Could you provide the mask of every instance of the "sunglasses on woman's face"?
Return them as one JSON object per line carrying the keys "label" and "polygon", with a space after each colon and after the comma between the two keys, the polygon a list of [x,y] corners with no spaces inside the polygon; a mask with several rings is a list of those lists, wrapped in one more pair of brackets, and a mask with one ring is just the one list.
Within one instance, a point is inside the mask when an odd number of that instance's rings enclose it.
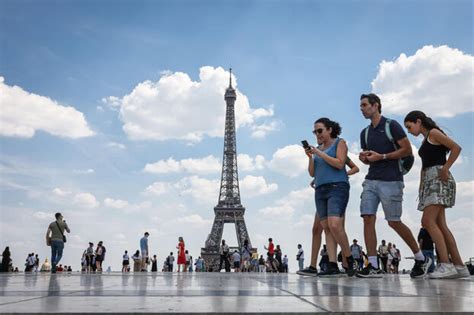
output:
{"label": "sunglasses on woman's face", "polygon": [[314,130],[313,129],[313,134],[316,134],[314,135],[319,134],[320,134],[325,130],[323,128],[319,128]]}

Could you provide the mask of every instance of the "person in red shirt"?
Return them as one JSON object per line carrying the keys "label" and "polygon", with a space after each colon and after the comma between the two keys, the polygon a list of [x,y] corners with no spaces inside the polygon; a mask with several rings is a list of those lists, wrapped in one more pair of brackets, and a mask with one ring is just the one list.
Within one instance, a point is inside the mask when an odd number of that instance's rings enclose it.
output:
{"label": "person in red shirt", "polygon": [[185,272],[186,272],[186,267],[185,269],[186,263],[185,248],[185,244],[183,238],[181,237],[179,237],[179,243],[177,247],[176,247],[178,250],[178,260],[177,262],[178,268],[177,272],[180,272],[180,266],[182,266],[182,271]]}
{"label": "person in red shirt", "polygon": [[268,248],[264,246],[265,249],[269,251],[268,252],[267,254],[270,259],[273,259],[274,253],[274,245],[272,239],[273,238],[270,238],[268,239],[269,243]]}

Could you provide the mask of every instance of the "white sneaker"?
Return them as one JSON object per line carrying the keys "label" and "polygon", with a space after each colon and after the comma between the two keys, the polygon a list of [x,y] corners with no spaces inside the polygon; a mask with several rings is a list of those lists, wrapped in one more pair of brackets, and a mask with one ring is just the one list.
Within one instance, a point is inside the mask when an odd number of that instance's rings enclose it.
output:
{"label": "white sneaker", "polygon": [[456,272],[457,270],[457,275],[453,278],[463,278],[470,277],[470,273],[466,265],[463,265],[459,266],[455,266]]}
{"label": "white sneaker", "polygon": [[433,272],[429,274],[429,278],[432,279],[441,279],[452,278],[458,275],[458,273],[456,269],[453,264],[441,263],[439,263],[436,267],[436,268]]}

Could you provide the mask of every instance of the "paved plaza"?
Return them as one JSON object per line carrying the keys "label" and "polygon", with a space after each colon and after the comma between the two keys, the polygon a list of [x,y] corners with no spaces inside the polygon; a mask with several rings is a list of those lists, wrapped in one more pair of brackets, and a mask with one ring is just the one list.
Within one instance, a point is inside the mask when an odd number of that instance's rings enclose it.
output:
{"label": "paved plaza", "polygon": [[233,273],[197,273],[187,274],[167,273],[125,274],[117,273],[101,274],[40,274],[8,274],[0,275],[0,313],[143,313],[160,312],[183,313],[279,313],[376,312],[380,313],[445,312],[474,312],[474,279],[448,280],[411,280],[408,275],[389,275],[382,279],[337,278],[333,279],[324,278],[302,277],[295,274]]}

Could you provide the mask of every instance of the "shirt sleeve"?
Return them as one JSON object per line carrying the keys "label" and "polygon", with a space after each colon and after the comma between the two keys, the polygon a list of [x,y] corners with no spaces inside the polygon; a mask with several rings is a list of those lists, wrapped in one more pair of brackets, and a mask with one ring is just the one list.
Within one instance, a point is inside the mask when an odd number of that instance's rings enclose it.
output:
{"label": "shirt sleeve", "polygon": [[364,128],[361,133],[360,136],[360,143],[362,150],[367,150],[367,144],[365,142],[365,128]]}
{"label": "shirt sleeve", "polygon": [[406,137],[408,137],[407,136],[401,125],[396,121],[395,120],[391,120],[390,125],[390,130],[392,134],[394,141],[397,141]]}

